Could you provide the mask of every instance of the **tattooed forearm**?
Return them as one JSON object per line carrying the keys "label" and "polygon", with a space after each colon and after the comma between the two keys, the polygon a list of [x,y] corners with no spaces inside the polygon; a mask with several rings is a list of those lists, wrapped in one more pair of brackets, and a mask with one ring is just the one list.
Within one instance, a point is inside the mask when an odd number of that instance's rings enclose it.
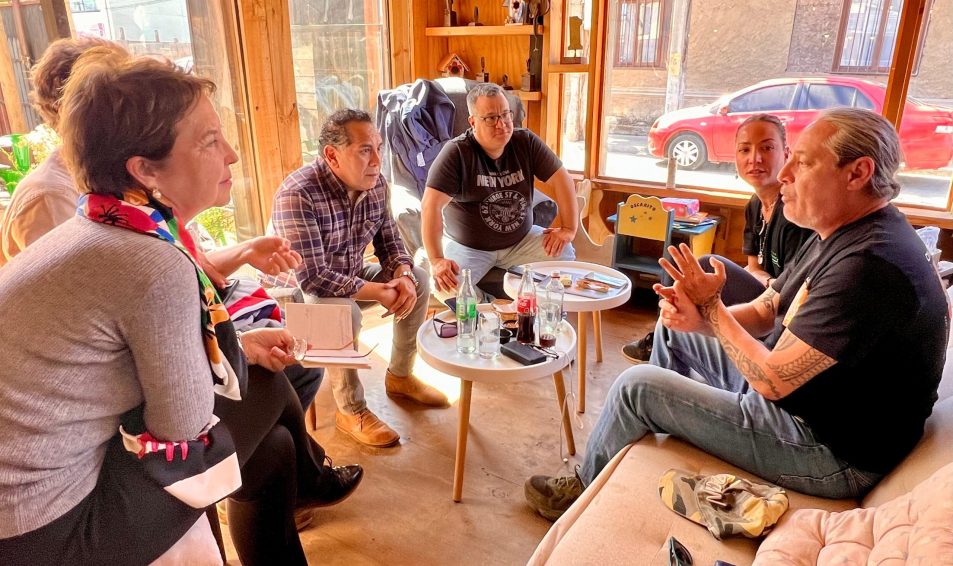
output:
{"label": "tattooed forearm", "polygon": [[779,364],[767,364],[770,369],[777,374],[780,379],[790,384],[795,388],[799,387],[818,374],[836,363],[835,360],[816,350],[810,349],[802,356],[790,362]]}
{"label": "tattooed forearm", "polygon": [[719,304],[721,299],[717,296],[702,305],[698,305],[699,311],[703,317],[710,325],[730,360],[734,363],[741,373],[753,386],[757,383],[764,383],[770,390],[773,396],[780,398],[780,394],[776,386],[771,380],[762,367],[749,358],[743,351],[732,343],[723,332],[720,325]]}
{"label": "tattooed forearm", "polygon": [[758,298],[758,303],[766,312],[768,314],[773,317],[777,315],[774,299],[778,293],[772,288],[768,287],[766,291]]}

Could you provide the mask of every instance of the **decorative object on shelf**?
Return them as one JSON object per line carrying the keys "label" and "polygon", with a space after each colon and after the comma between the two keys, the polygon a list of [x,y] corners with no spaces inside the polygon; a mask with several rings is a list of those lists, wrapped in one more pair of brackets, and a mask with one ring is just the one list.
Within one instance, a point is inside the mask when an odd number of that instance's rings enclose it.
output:
{"label": "decorative object on shelf", "polygon": [[474,79],[479,82],[489,82],[489,75],[485,69],[485,57],[481,56],[480,61],[480,71],[474,75]]}
{"label": "decorative object on shelf", "polygon": [[473,14],[473,19],[467,26],[483,26],[484,24],[479,21],[479,7],[474,7]]}
{"label": "decorative object on shelf", "polygon": [[500,85],[503,90],[513,90],[513,86],[508,83],[509,78],[507,74],[503,74],[502,76]]}
{"label": "decorative object on shelf", "polygon": [[505,21],[505,25],[522,25],[526,23],[527,17],[527,4],[525,0],[504,0],[502,6],[507,8],[508,12],[508,15]]}
{"label": "decorative object on shelf", "polygon": [[533,62],[533,58],[528,58],[526,62],[527,71],[521,75],[521,85],[520,90],[529,92],[534,91],[538,91],[540,87],[538,75],[537,75],[532,72]]}
{"label": "decorative object on shelf", "polygon": [[453,5],[453,0],[445,0],[445,11],[444,26],[449,27],[453,27],[458,25],[457,18],[457,12],[452,9]]}
{"label": "decorative object on shelf", "polygon": [[456,53],[450,53],[443,58],[438,67],[438,69],[444,77],[455,77],[464,78],[466,72],[470,71],[469,67],[466,64]]}

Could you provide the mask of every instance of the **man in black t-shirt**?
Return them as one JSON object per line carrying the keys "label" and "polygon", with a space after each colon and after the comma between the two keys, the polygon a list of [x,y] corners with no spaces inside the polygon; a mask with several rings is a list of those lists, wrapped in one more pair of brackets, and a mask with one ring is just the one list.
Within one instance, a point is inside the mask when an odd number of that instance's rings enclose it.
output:
{"label": "man in black t-shirt", "polygon": [[[446,143],[431,167],[421,205],[423,242],[431,264],[434,286],[438,294],[451,295],[457,290],[459,269],[469,268],[474,285],[493,267],[507,268],[516,265],[549,259],[575,259],[571,243],[577,230],[578,216],[573,183],[558,157],[531,131],[520,128],[514,130],[509,104],[499,86],[484,82],[470,90],[467,97],[471,129]],[[552,186],[559,211],[559,227],[545,229],[533,225],[532,199],[535,179]]]}
{"label": "man in black t-shirt", "polygon": [[901,190],[894,178],[900,159],[897,131],[883,117],[861,108],[828,109],[802,133],[780,176],[785,215],[792,223],[815,230],[793,263],[760,297],[749,303],[726,307],[720,297],[725,281],[724,264],[713,260],[714,273],[705,273],[686,246],[670,249],[674,263],[661,261],[675,282],[673,287],[658,287],[663,324],[672,331],[667,345],[680,352],[668,369],[643,364],[625,371],[610,390],[605,408],[589,439],[586,457],[578,478],[532,477],[525,485],[527,500],[542,515],[553,518],[561,514],[620,449],[650,432],[668,433],[780,486],[812,495],[836,498],[861,496],[913,450],[936,400],[949,330],[949,305],[927,251],[901,212],[889,203]]}

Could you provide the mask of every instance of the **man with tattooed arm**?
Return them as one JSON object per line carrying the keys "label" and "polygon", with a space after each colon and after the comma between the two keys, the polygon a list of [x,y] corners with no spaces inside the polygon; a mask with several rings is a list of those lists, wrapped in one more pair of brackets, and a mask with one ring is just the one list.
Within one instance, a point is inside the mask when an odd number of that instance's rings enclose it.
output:
{"label": "man with tattooed arm", "polygon": [[893,126],[880,116],[866,110],[849,108],[826,111],[802,133],[780,175],[785,216],[793,223],[815,231],[793,263],[754,302],[726,307],[721,300],[725,266],[714,260],[714,273],[705,273],[686,246],[670,248],[672,261],[660,260],[675,282],[672,287],[657,286],[663,330],[655,342],[661,364],[636,366],[622,373],[608,393],[606,405],[588,442],[586,456],[578,475],[560,478],[534,476],[526,482],[525,493],[530,506],[552,521],[563,513],[620,449],[649,433],[667,433],[780,486],[816,496],[838,498],[862,496],[909,453],[919,439],[937,396],[949,326],[949,309],[940,281],[920,241],[902,213],[889,203],[901,190],[894,177],[900,161],[899,143]]}

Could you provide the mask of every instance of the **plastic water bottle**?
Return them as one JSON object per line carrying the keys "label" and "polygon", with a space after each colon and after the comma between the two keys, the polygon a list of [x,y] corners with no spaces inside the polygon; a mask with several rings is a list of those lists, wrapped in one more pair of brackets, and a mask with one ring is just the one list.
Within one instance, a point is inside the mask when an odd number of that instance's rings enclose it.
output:
{"label": "plastic water bottle", "polygon": [[533,272],[528,265],[523,267],[523,274],[517,297],[517,312],[518,318],[517,337],[517,341],[521,343],[535,343],[535,322],[537,311],[537,297],[536,288],[533,276]]}
{"label": "plastic water bottle", "polygon": [[562,313],[564,293],[564,289],[560,281],[560,272],[553,272],[549,280],[539,293],[538,304],[539,338],[539,346],[550,348],[555,345],[560,323],[562,319]]}
{"label": "plastic water bottle", "polygon": [[472,283],[469,269],[463,269],[461,281],[456,300],[456,315],[458,330],[456,342],[458,352],[465,354],[474,354],[477,350],[477,297]]}

